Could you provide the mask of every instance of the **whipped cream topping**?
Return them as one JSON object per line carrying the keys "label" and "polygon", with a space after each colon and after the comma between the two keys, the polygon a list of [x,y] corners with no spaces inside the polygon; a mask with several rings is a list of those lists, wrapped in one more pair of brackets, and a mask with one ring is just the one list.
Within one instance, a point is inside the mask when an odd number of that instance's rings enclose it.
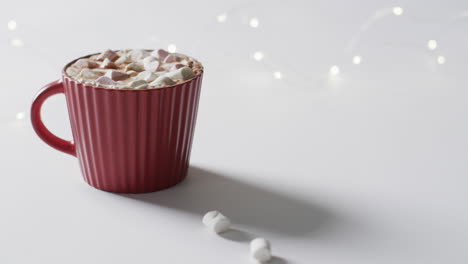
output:
{"label": "whipped cream topping", "polygon": [[170,53],[162,49],[150,51],[139,49],[121,50],[117,51],[107,50],[101,53],[77,60],[65,70],[67,75],[73,79],[83,84],[112,89],[137,89],[160,88],[180,83],[191,79],[203,72],[203,67],[199,62],[185,55],[176,53]]}

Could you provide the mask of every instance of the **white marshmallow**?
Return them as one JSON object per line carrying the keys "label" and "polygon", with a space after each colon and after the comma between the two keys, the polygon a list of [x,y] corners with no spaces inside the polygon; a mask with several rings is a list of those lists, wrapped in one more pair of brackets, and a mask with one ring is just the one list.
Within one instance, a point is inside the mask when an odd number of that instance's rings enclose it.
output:
{"label": "white marshmallow", "polygon": [[154,61],[158,61],[158,58],[154,56],[149,56],[147,57],[142,60],[143,64],[147,64]]}
{"label": "white marshmallow", "polygon": [[152,82],[151,81],[150,86],[156,87],[160,87],[166,85],[172,85],[176,83],[171,79],[163,75],[161,76],[160,76]]}
{"label": "white marshmallow", "polygon": [[144,84],[140,85],[133,88],[138,90],[139,89],[144,89],[148,88],[148,84]]}
{"label": "white marshmallow", "polygon": [[261,262],[265,262],[270,260],[271,258],[271,248],[270,244],[266,239],[262,238],[254,238],[250,243],[250,253],[253,258]]}
{"label": "white marshmallow", "polygon": [[71,66],[66,69],[66,73],[70,76],[76,76],[80,73],[80,69],[76,67],[74,67],[73,65]]}
{"label": "white marshmallow", "polygon": [[157,73],[149,71],[143,71],[138,74],[136,78],[139,79],[144,80],[149,83],[153,81],[161,75],[161,73]]}
{"label": "white marshmallow", "polygon": [[115,85],[115,81],[114,81],[111,79],[105,76],[102,76],[97,79],[96,78],[96,83],[100,84],[107,87],[113,85]]}
{"label": "white marshmallow", "polygon": [[179,63],[175,63],[177,64],[172,65],[170,69],[170,71],[174,71],[186,66],[186,65]]}
{"label": "white marshmallow", "polygon": [[130,71],[130,70],[138,72],[140,72],[144,70],[144,68],[141,64],[135,63],[131,63],[129,64],[125,67],[125,71]]}
{"label": "white marshmallow", "polygon": [[202,221],[206,227],[207,226],[210,229],[216,233],[221,233],[227,231],[230,227],[231,223],[229,219],[217,211],[211,211],[207,213],[203,217]]}
{"label": "white marshmallow", "polygon": [[138,72],[131,70],[130,70],[126,72],[128,74],[133,77],[133,76],[137,76],[138,74]]}
{"label": "white marshmallow", "polygon": [[101,76],[101,74],[99,74],[92,70],[87,68],[83,68],[85,69],[82,69],[78,76],[84,79],[91,80],[93,80]]}
{"label": "white marshmallow", "polygon": [[122,54],[114,63],[117,65],[126,64],[124,63],[129,63],[131,62],[131,58],[126,54]]}
{"label": "white marshmallow", "polygon": [[133,62],[135,62],[143,59],[150,55],[150,52],[144,50],[138,49],[133,49],[135,50],[131,50],[128,54]]}
{"label": "white marshmallow", "polygon": [[137,80],[130,82],[129,85],[131,88],[140,89],[147,88],[147,86],[148,86],[146,81],[142,80]]}
{"label": "white marshmallow", "polygon": [[110,70],[104,75],[115,81],[125,80],[131,76],[125,72],[120,71],[116,70]]}
{"label": "white marshmallow", "polygon": [[165,58],[164,58],[163,62],[166,63],[172,63],[177,62],[181,60],[179,57],[174,54],[171,54],[169,55]]}
{"label": "white marshmallow", "polygon": [[157,57],[161,60],[164,60],[169,54],[168,52],[162,49],[158,49],[160,50],[155,50],[150,54]]}
{"label": "white marshmallow", "polygon": [[149,62],[145,64],[144,65],[145,70],[150,71],[156,72],[159,69],[160,63],[159,61],[153,61]]}
{"label": "white marshmallow", "polygon": [[167,73],[164,75],[174,80],[186,80],[194,77],[195,76],[191,68],[187,67],[183,67],[181,68]]}

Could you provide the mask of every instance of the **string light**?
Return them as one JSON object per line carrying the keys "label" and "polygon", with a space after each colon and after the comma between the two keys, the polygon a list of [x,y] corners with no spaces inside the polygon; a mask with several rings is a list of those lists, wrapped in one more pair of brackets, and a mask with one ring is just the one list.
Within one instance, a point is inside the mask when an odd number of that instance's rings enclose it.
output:
{"label": "string light", "polygon": [[429,50],[434,50],[436,49],[438,45],[436,41],[437,40],[430,40],[427,42],[427,46]]}
{"label": "string light", "polygon": [[249,25],[253,28],[257,28],[259,26],[259,22],[258,18],[254,17],[250,19]]}
{"label": "string light", "polygon": [[17,38],[15,38],[10,41],[11,46],[16,47],[22,47],[24,44],[22,40]]}
{"label": "string light", "polygon": [[19,120],[21,120],[25,118],[25,113],[23,112],[18,112],[16,115],[16,119]]}
{"label": "string light", "polygon": [[278,71],[275,71],[273,74],[274,78],[279,80],[282,79],[282,73]]}
{"label": "string light", "polygon": [[[395,7],[381,9],[377,10],[374,15],[370,18],[368,22],[361,27],[361,32],[357,35],[364,33],[362,32],[367,31],[374,21],[383,17],[390,15],[401,16],[405,11],[402,7],[398,6],[393,6]],[[329,76],[334,78],[329,79],[334,80],[340,79],[338,75],[340,75],[341,71],[339,65],[332,65],[329,69]],[[439,47],[437,41],[432,39],[427,41],[427,48],[430,50],[435,50]],[[248,24],[252,28],[258,28],[260,23],[258,17],[251,17]],[[218,23],[224,23],[227,21],[228,13],[224,12],[216,16]],[[264,55],[262,51],[257,51],[252,54],[253,59],[256,61],[261,61],[264,59]],[[352,58],[352,62],[354,65],[358,65],[362,64],[362,57],[358,55],[354,55]],[[279,71],[273,71],[273,78],[278,80],[283,79],[283,74]],[[445,64],[447,59],[443,56],[436,57],[436,62],[439,64]],[[169,52],[175,52],[175,45],[171,44],[168,48]],[[357,40],[353,40],[350,46],[352,48]]]}
{"label": "string light", "polygon": [[446,60],[447,59],[443,56],[438,56],[437,59],[437,63],[441,65],[444,64],[445,64]]}
{"label": "string light", "polygon": [[404,11],[403,8],[396,6],[398,7],[393,7],[392,12],[393,10],[393,14],[396,16],[399,16],[403,14]]}
{"label": "string light", "polygon": [[352,60],[353,64],[357,65],[361,63],[362,58],[360,56],[356,55],[357,56],[354,56]]}
{"label": "string light", "polygon": [[16,30],[17,26],[17,24],[15,20],[11,20],[9,21],[8,22],[8,28],[11,32],[12,31]]}
{"label": "string light", "polygon": [[330,69],[329,71],[330,75],[335,76],[337,76],[340,72],[340,70],[338,66],[337,65],[333,65]]}
{"label": "string light", "polygon": [[168,52],[171,53],[175,53],[177,49],[175,44],[169,44],[168,47]]}
{"label": "string light", "polygon": [[224,23],[227,19],[227,14],[225,13],[223,13],[217,16],[217,21],[220,23]]}
{"label": "string light", "polygon": [[260,51],[258,51],[254,53],[253,56],[254,60],[259,61],[260,61],[264,58],[264,54]]}

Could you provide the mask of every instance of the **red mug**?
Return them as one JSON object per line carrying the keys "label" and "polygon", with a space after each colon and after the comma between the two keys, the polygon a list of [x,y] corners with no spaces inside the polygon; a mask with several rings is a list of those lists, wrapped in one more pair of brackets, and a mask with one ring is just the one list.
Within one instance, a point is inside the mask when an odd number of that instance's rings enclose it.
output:
{"label": "red mug", "polygon": [[[48,84],[39,91],[31,106],[31,119],[34,130],[43,141],[56,149],[77,157],[85,181],[93,187],[106,191],[122,193],[142,193],[166,189],[182,181],[187,174],[196,120],[203,73],[188,81],[168,87],[138,90],[122,90],[101,88],[80,83],[70,78],[64,70],[76,60],[66,65],[62,71],[62,79]],[[66,99],[73,137],[73,141],[67,141],[56,136],[47,129],[41,118],[41,108],[46,98],[62,92]]]}

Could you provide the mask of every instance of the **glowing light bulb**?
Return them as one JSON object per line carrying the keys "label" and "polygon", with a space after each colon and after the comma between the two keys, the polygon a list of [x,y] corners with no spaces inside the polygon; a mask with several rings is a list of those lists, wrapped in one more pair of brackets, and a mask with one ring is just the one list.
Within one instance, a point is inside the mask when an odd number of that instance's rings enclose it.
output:
{"label": "glowing light bulb", "polygon": [[438,45],[436,41],[437,40],[429,40],[427,44],[428,49],[430,50],[434,50],[436,49]]}
{"label": "glowing light bulb", "polygon": [[393,10],[393,14],[396,16],[399,16],[403,14],[404,11],[403,8],[399,7],[393,7],[392,12]]}
{"label": "glowing light bulb", "polygon": [[23,112],[18,112],[16,115],[16,119],[19,120],[21,120],[25,118],[25,113]]}
{"label": "glowing light bulb", "polygon": [[338,66],[337,65],[333,65],[330,69],[329,71],[330,75],[335,76],[337,76],[340,72],[340,70]]}
{"label": "glowing light bulb", "polygon": [[278,79],[282,79],[282,73],[278,71],[275,71],[273,74],[274,78],[280,80]]}
{"label": "glowing light bulb", "polygon": [[250,19],[249,25],[253,28],[257,28],[259,26],[259,22],[258,18],[254,17]]}
{"label": "glowing light bulb", "polygon": [[352,58],[353,64],[356,64],[357,65],[361,63],[362,59],[360,56],[357,55]]}
{"label": "glowing light bulb", "polygon": [[441,65],[444,64],[445,64],[446,60],[447,59],[443,56],[438,56],[437,59],[437,63]]}
{"label": "glowing light bulb", "polygon": [[225,13],[223,13],[217,16],[217,21],[220,23],[224,23],[227,19],[227,14]]}
{"label": "glowing light bulb", "polygon": [[253,56],[254,60],[259,61],[260,61],[264,58],[264,54],[260,51],[258,51],[254,53]]}
{"label": "glowing light bulb", "polygon": [[17,38],[15,38],[10,41],[11,46],[16,47],[22,47],[24,44],[22,40]]}
{"label": "glowing light bulb", "polygon": [[175,53],[177,49],[175,44],[169,44],[167,50],[168,48],[168,52],[171,53]]}
{"label": "glowing light bulb", "polygon": [[8,28],[11,32],[12,31],[16,30],[17,26],[17,24],[15,20],[11,20],[9,21],[8,22]]}

